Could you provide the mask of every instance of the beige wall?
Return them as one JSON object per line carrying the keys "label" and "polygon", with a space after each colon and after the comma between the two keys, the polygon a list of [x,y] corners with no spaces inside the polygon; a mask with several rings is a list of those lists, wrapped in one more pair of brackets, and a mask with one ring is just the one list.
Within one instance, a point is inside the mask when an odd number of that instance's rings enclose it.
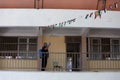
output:
{"label": "beige wall", "polygon": [[0,59],[0,69],[15,69],[19,70],[20,68],[20,70],[22,69],[25,70],[23,69],[30,70],[37,70],[37,60],[31,60],[17,59]]}
{"label": "beige wall", "polygon": [[[52,69],[53,67],[53,61],[56,61],[60,63],[58,64],[64,68],[65,68],[66,64],[66,50],[65,37],[63,36],[43,36],[45,37],[41,37],[39,38],[43,38],[42,41],[43,42],[50,42],[51,44],[50,49],[49,47],[49,52],[53,54],[50,54],[49,57],[47,66],[47,69],[50,69],[48,68]],[[0,69],[32,69],[37,70],[37,66],[38,68],[37,63],[38,65],[37,60],[27,60],[17,59],[19,60],[15,59],[0,59]],[[92,60],[85,62],[89,65],[86,65],[89,67],[86,67],[90,70],[94,71],[98,70],[96,71],[100,70],[98,71],[103,70],[116,70],[120,68],[120,61],[118,60]],[[54,52],[56,53],[53,53]]]}
{"label": "beige wall", "polygon": [[[61,67],[62,66],[64,69],[66,64],[65,61],[66,63],[66,55],[65,51],[66,53],[66,48],[65,43],[64,36],[44,36],[43,38],[43,42],[50,42],[51,44],[51,46],[49,48],[49,53],[51,53],[49,56],[47,67],[48,68],[53,68],[53,61],[57,61]],[[53,53],[54,51],[55,53]],[[57,52],[58,53],[56,53],[56,52]]]}
{"label": "beige wall", "polygon": [[65,42],[64,37],[65,36],[44,36],[43,38],[43,42],[50,42],[51,44],[51,46],[49,48],[49,52],[66,52]]}
{"label": "beige wall", "polygon": [[88,62],[89,66],[89,70],[95,71],[98,70],[96,71],[107,70],[115,70],[113,71],[118,70],[119,70],[120,66],[120,61],[118,60],[91,60],[89,61]]}

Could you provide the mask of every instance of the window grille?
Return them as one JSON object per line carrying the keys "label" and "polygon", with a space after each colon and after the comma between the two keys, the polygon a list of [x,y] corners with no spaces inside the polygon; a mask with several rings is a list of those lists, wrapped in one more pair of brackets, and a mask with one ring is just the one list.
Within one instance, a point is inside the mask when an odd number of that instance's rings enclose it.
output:
{"label": "window grille", "polygon": [[90,59],[109,59],[107,58],[114,59],[112,58],[116,59],[116,55],[117,57],[120,56],[120,39],[108,38],[90,38],[90,48],[87,48],[91,50],[89,50],[90,52]]}
{"label": "window grille", "polygon": [[36,59],[37,57],[37,38],[35,37],[0,37],[0,58],[7,58],[5,57],[10,58],[29,58],[34,59],[32,58]]}

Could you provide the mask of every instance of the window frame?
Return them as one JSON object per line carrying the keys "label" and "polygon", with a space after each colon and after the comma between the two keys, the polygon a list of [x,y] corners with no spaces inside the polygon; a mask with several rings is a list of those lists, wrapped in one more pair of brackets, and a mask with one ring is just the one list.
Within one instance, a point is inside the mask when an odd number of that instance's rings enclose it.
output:
{"label": "window frame", "polygon": [[[119,55],[120,51],[120,38],[109,38],[110,40],[109,44],[102,44],[101,40],[102,42],[102,39],[106,39],[104,38],[95,38],[97,37],[93,38],[95,37],[91,37],[87,40],[89,40],[88,43],[88,50],[89,48],[88,52],[89,50],[89,55],[90,59],[92,59],[91,56],[92,55],[95,57],[94,55],[93,46],[94,48],[93,40],[96,40],[94,39],[99,40],[100,40],[98,44],[96,44],[100,47],[98,53],[98,54],[102,55],[101,56],[100,60],[102,60],[110,58],[112,59],[113,57],[114,59],[116,58],[112,55],[116,55],[119,54],[117,55]],[[112,43],[113,40],[118,40],[119,42],[119,44],[117,44],[119,47],[119,51],[117,53],[118,54],[116,54],[116,52],[113,52],[112,49],[113,44]],[[109,45],[110,47],[110,51],[106,52],[102,51],[102,47],[105,45]],[[96,58],[93,59],[97,60],[96,59]],[[96,53],[95,55],[97,55]],[[104,55],[104,59],[103,57]]]}
{"label": "window frame", "polygon": [[[5,50],[1,50],[0,53],[0,58],[4,58],[17,59],[37,59],[37,45],[38,45],[37,42],[38,44],[37,40],[38,42],[37,37],[8,37],[6,36],[2,38],[2,36],[0,36],[3,40],[2,42],[0,42],[0,45],[4,45],[3,46],[7,44],[7,45],[11,44],[15,44],[17,48],[14,50],[7,50],[7,46]],[[7,41],[5,39],[9,38],[7,39],[12,38],[16,38],[17,41],[16,42],[8,43],[5,42],[6,43],[1,43],[4,42],[4,40]],[[20,45],[22,45],[22,44],[26,46],[26,50],[25,51],[21,51],[20,49]],[[31,47],[35,47],[36,49],[33,51],[29,50],[30,46],[31,45],[36,45]],[[32,39],[32,38],[36,40],[35,43],[30,43],[30,41],[29,43],[30,39]],[[28,41],[24,43],[20,42],[20,39],[25,39]],[[21,53],[27,53],[25,54],[26,56],[25,57],[21,57],[20,54]],[[30,57],[31,54],[32,57]],[[10,47],[9,45],[8,47]],[[13,48],[15,48],[14,46]]]}

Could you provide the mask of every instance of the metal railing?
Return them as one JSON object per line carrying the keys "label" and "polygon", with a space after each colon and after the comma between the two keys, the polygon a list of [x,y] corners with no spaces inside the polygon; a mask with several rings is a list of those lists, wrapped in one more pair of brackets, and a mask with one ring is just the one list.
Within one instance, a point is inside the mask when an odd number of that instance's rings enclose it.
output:
{"label": "metal railing", "polygon": [[98,52],[93,52],[88,54],[88,58],[91,60],[120,60],[120,52],[100,52],[102,53]]}
{"label": "metal railing", "polygon": [[37,52],[33,52],[28,54],[28,53],[23,52],[19,53],[16,51],[0,51],[0,69],[2,70],[6,70],[10,69],[15,70],[37,70],[37,55],[33,55],[33,54],[37,54]]}
{"label": "metal railing", "polygon": [[[41,71],[83,71],[81,70],[90,71],[120,71],[120,53],[86,53],[70,52],[66,53],[62,52],[49,52],[49,56],[47,53],[43,53],[42,58],[41,57],[38,61],[37,57],[36,58],[26,57],[24,57],[24,58],[19,55],[17,57],[16,52],[9,52],[9,53],[10,54],[6,54],[4,53],[8,53],[8,52],[0,52],[0,70],[4,70],[5,68],[5,70],[10,69],[15,70],[13,69],[18,70],[37,70],[39,69]],[[37,55],[37,53],[36,52],[36,57]]]}
{"label": "metal railing", "polygon": [[88,58],[87,62],[89,63],[87,63],[88,65],[87,69],[88,68],[87,70],[94,71],[120,71],[120,53],[118,52],[106,52],[102,53],[90,53],[88,54]]}
{"label": "metal railing", "polygon": [[46,53],[43,53],[44,57],[43,55],[42,60],[41,70],[42,70],[45,71],[43,70],[48,71],[80,71],[81,70],[80,63],[80,59],[81,61],[80,57],[80,53],[76,52],[65,53],[59,52],[51,52],[50,54],[49,52],[49,56],[47,60],[46,57]]}

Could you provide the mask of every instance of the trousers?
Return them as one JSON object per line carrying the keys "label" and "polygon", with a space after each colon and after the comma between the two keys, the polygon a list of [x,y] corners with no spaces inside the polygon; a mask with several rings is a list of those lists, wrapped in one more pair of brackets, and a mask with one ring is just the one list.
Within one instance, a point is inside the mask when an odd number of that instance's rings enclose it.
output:
{"label": "trousers", "polygon": [[44,54],[42,58],[42,71],[45,71],[45,69],[47,65],[48,55]]}

